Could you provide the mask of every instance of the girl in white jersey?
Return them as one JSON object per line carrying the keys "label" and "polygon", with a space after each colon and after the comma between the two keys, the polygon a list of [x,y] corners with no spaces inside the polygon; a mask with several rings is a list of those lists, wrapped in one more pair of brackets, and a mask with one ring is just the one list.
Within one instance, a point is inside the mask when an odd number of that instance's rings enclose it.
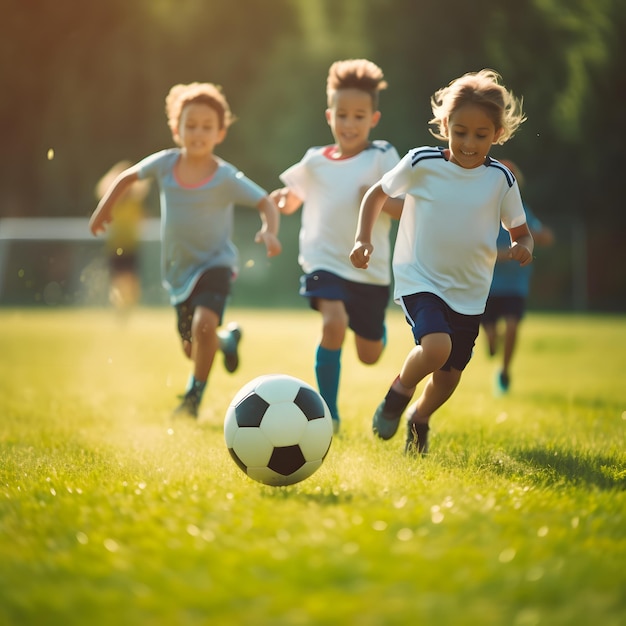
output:
{"label": "girl in white jersey", "polygon": [[91,218],[90,229],[96,235],[112,218],[112,209],[127,188],[140,179],[155,178],[160,190],[163,283],[177,312],[179,333],[185,355],[193,361],[193,369],[186,392],[176,413],[196,417],[217,349],[223,350],[225,368],[232,373],[238,366],[237,346],[242,334],[237,325],[219,330],[237,263],[237,252],[232,242],[233,212],[235,204],[254,207],[260,212],[262,227],[256,235],[256,241],[265,244],[268,256],[280,254],[281,246],[278,240],[279,216],[277,208],[262,188],[246,177],[236,168],[215,155],[214,150],[225,138],[233,117],[221,89],[209,82],[173,86],[166,99],[166,111],[173,138],[178,147],[157,152],[122,172],[112,184],[99,203]]}
{"label": "girl in white jersey", "polygon": [[367,269],[377,253],[370,234],[387,198],[406,194],[393,256],[394,298],[402,307],[413,332],[415,344],[374,416],[373,432],[382,439],[389,439],[396,433],[402,414],[408,405],[419,382],[429,376],[421,395],[407,412],[407,436],[405,450],[406,454],[425,454],[428,449],[429,421],[434,412],[448,400],[458,385],[463,371],[470,359],[488,294],[497,253],[496,242],[500,223],[508,230],[511,238],[510,258],[524,266],[532,262],[533,240],[528,227],[517,183],[506,167],[488,156],[492,144],[505,144],[525,119],[521,102],[501,84],[499,75],[490,69],[462,76],[436,92],[431,99],[433,114],[434,136],[448,142],[448,148],[421,147],[410,151],[395,168],[384,175],[379,182],[369,189],[362,201],[354,246],[349,258],[356,268]]}
{"label": "girl in white jersey", "polygon": [[399,162],[399,155],[393,146],[385,141],[369,141],[369,132],[379,121],[381,114],[378,108],[379,91],[386,87],[382,70],[366,58],[336,61],[330,68],[327,81],[327,103],[326,118],[336,143],[328,146],[310,148],[300,162],[283,172],[280,177],[286,186],[271,193],[283,214],[291,214],[303,205],[299,244],[299,262],[304,272],[300,292],[322,316],[322,336],[316,351],[315,370],[319,390],[331,412],[336,433],[339,428],[340,419],[337,405],[342,347],[348,327],[354,332],[358,357],[363,363],[372,364],[379,359],[385,344],[384,318],[390,291],[390,213],[395,208],[397,218],[401,208],[401,202],[391,202],[384,208],[386,212],[373,229],[372,237],[380,253],[367,276],[350,265],[347,253],[351,248],[362,194],[385,173]]}

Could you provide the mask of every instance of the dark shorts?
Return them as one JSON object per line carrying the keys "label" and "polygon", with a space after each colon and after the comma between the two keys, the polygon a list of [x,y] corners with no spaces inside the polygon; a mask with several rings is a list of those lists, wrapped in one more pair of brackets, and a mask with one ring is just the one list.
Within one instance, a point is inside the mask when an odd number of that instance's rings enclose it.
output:
{"label": "dark shorts", "polygon": [[390,295],[390,286],[358,283],[344,279],[328,271],[319,270],[301,277],[300,295],[308,298],[311,308],[317,310],[317,302],[319,298],[327,300],[338,300],[343,302],[348,316],[348,326],[357,335],[365,339],[377,341],[383,338],[385,314]]}
{"label": "dark shorts", "polygon": [[113,253],[109,256],[109,269],[111,274],[128,273],[126,272],[137,273],[139,264],[138,254],[135,252],[125,252],[120,255]]}
{"label": "dark shorts", "polygon": [[453,368],[461,371],[465,369],[471,358],[476,339],[479,332],[481,315],[463,315],[453,310],[439,297],[430,293],[420,293],[402,297],[402,304],[408,323],[411,325],[416,344],[419,344],[424,336],[433,333],[445,333],[451,336],[452,344],[451,353],[447,361],[441,369],[447,371]]}
{"label": "dark shorts", "polygon": [[192,334],[191,330],[193,317],[196,307],[201,306],[209,309],[215,312],[219,318],[219,324],[221,325],[227,300],[230,294],[233,274],[230,267],[217,267],[205,271],[200,277],[188,299],[176,305],[178,325],[178,332],[183,340],[191,341]]}
{"label": "dark shorts", "polygon": [[525,312],[526,304],[525,298],[521,296],[510,295],[508,296],[489,296],[487,300],[485,311],[481,319],[482,324],[496,323],[499,319],[506,318],[513,318],[519,321],[523,318]]}

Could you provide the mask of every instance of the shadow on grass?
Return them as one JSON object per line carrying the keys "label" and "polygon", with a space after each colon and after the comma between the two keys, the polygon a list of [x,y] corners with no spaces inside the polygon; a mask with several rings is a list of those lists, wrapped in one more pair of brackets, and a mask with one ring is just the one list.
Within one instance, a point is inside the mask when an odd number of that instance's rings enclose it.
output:
{"label": "shadow on grass", "polygon": [[626,467],[618,459],[602,455],[582,454],[577,454],[552,448],[532,448],[514,451],[512,455],[517,461],[522,463],[535,472],[540,480],[551,484],[573,483],[606,490],[626,490]]}

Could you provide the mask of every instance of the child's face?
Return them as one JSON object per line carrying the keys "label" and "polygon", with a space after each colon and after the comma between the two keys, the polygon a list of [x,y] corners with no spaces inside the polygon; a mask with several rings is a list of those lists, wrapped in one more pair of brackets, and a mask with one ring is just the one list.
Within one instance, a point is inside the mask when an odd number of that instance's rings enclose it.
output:
{"label": "child's face", "polygon": [[198,157],[210,156],[213,152],[215,146],[222,142],[226,134],[226,129],[220,127],[218,113],[211,107],[203,103],[191,103],[184,106],[179,121],[176,137],[189,156]]}
{"label": "child's face", "polygon": [[371,96],[366,92],[352,88],[338,90],[331,95],[330,105],[326,112],[326,118],[338,147],[338,157],[348,157],[356,155],[367,147],[369,140],[369,131],[376,126],[380,118],[380,111],[373,111],[373,104]]}
{"label": "child's face", "polygon": [[476,168],[483,164],[492,146],[502,133],[502,129],[496,129],[492,119],[481,106],[473,104],[466,104],[453,111],[446,123],[446,127],[449,141],[450,161],[466,169]]}

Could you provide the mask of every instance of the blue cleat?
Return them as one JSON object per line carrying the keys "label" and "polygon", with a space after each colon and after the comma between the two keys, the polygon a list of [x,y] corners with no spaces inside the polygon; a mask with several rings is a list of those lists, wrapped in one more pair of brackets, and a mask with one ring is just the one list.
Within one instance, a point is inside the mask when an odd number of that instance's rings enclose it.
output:
{"label": "blue cleat", "polygon": [[241,340],[242,334],[241,329],[235,321],[228,325],[224,331],[219,331],[218,334],[220,342],[220,348],[224,355],[224,367],[229,373],[233,373],[238,369],[239,363],[238,346]]}
{"label": "blue cleat", "polygon": [[385,410],[386,400],[383,400],[376,410],[376,411],[373,417],[372,429],[374,434],[378,437],[384,440],[390,440],[395,434],[397,432],[400,421],[402,415],[402,411],[398,412],[392,412],[388,410]]}

